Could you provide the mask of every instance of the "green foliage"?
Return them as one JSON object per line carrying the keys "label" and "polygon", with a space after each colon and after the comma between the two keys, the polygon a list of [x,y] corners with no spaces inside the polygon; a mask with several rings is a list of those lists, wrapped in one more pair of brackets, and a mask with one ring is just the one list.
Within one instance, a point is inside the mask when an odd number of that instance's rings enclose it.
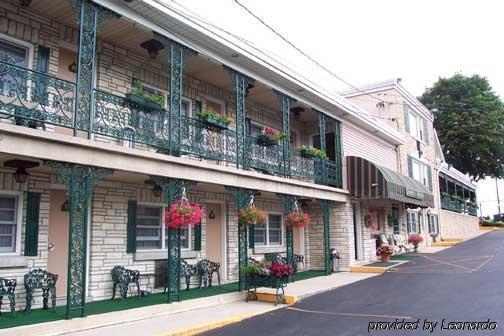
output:
{"label": "green foliage", "polygon": [[301,146],[299,149],[301,153],[305,154],[306,155],[317,157],[319,157],[323,159],[328,159],[328,157],[325,151],[313,147],[305,146]]}
{"label": "green foliage", "polygon": [[132,89],[132,93],[143,97],[149,101],[153,103],[157,104],[164,108],[165,105],[165,98],[163,95],[154,93],[146,93],[140,81],[135,79],[134,81],[133,79]]}
{"label": "green foliage", "polygon": [[470,175],[477,181],[485,176],[504,177],[504,104],[493,91],[487,79],[478,75],[468,77],[461,74],[457,74],[449,78],[441,78],[419,98],[423,104],[435,113],[435,125],[447,161],[461,171]]}
{"label": "green foliage", "polygon": [[228,126],[231,122],[231,118],[228,117],[219,113],[213,109],[209,108],[209,109],[202,111],[198,113],[198,117],[206,121],[213,120],[220,122]]}
{"label": "green foliage", "polygon": [[265,261],[266,262],[254,262],[250,263],[246,266],[242,266],[241,269],[242,273],[246,276],[261,275],[268,275],[269,272],[267,267],[271,264]]}

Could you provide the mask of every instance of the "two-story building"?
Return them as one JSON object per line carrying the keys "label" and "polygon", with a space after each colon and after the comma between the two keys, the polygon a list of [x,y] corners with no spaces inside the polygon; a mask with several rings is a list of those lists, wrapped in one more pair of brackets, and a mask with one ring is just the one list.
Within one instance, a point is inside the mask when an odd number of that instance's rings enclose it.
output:
{"label": "two-story building", "polygon": [[[345,146],[344,154],[347,158],[348,181],[347,186],[355,200],[361,200],[361,220],[369,226],[372,239],[379,233],[402,235],[405,241],[408,235],[415,233],[422,235],[425,245],[430,245],[433,240],[458,237],[463,238],[475,233],[477,229],[477,220],[475,210],[476,202],[474,186],[466,176],[451,167],[450,178],[446,178],[448,171],[437,135],[433,126],[434,116],[423,104],[402,85],[400,79],[396,79],[372,84],[342,93],[348,100],[366,110],[378,120],[385,122],[403,135],[406,143],[395,147],[389,144],[375,140],[367,141],[358,136],[352,128],[343,133],[343,143],[350,142],[350,150]],[[456,214],[447,212],[447,201],[454,197],[461,197],[449,204],[458,203]],[[358,139],[366,145],[356,147],[351,145]],[[363,246],[374,246],[364,241],[371,236],[365,232]],[[459,214],[464,214],[463,218],[454,218]],[[369,254],[373,252],[368,248]]]}
{"label": "two-story building", "polygon": [[[342,129],[352,129],[377,142],[387,144],[387,156],[395,162],[405,162],[405,152],[398,158],[388,152],[405,142],[401,132],[369,116],[367,112],[234,37],[185,12],[182,7],[153,0],[43,0],[31,1],[5,0],[0,2],[0,164],[0,277],[17,279],[16,297],[18,310],[26,306],[23,276],[39,267],[59,276],[55,290],[59,304],[66,304],[68,317],[84,315],[87,302],[112,298],[112,268],[121,266],[144,273],[141,283],[161,292],[166,283],[168,301],[180,299],[180,260],[193,264],[205,258],[220,264],[221,282],[237,284],[236,290],[244,289],[244,277],[240,269],[250,257],[262,258],[266,253],[282,253],[291,263],[297,255],[305,262],[297,267],[330,272],[330,248],[340,251],[340,269],[347,269],[354,258],[354,224],[349,192],[344,189]],[[164,210],[184,195],[203,206],[202,223],[179,231],[165,227]],[[248,228],[238,224],[238,212],[252,202],[267,213],[266,223]],[[312,224],[302,229],[285,227],[284,218],[297,204],[312,217]],[[286,137],[268,144],[259,139],[267,126]],[[311,156],[301,146],[322,148],[326,157]],[[34,307],[40,307],[43,298],[36,292]]]}

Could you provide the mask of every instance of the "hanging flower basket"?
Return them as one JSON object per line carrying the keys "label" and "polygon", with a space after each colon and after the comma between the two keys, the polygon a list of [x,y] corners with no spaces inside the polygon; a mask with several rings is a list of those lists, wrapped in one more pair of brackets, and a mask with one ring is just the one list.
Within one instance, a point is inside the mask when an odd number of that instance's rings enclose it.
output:
{"label": "hanging flower basket", "polygon": [[306,213],[299,211],[293,211],[287,215],[286,220],[285,218],[285,223],[287,227],[297,227],[301,228],[311,223],[311,219],[309,215]]}
{"label": "hanging flower basket", "polygon": [[202,214],[202,210],[199,204],[190,205],[188,201],[183,199],[174,203],[166,210],[165,215],[165,223],[166,227],[174,229],[183,228],[189,225],[193,225],[201,223]]}
{"label": "hanging flower basket", "polygon": [[259,209],[255,208],[254,204],[250,205],[246,208],[240,210],[239,213],[239,224],[242,225],[248,225],[263,224],[266,222],[267,216],[265,212]]}

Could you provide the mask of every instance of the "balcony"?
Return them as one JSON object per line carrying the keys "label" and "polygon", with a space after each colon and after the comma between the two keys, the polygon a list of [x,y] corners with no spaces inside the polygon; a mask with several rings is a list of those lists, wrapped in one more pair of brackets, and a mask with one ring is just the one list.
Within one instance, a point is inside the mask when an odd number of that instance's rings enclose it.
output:
{"label": "balcony", "polygon": [[[14,124],[53,132],[70,133],[76,136],[86,136],[97,141],[112,143],[122,146],[129,147],[192,159],[211,161],[215,164],[233,166],[249,170],[326,185],[341,187],[341,167],[334,162],[325,159],[305,157],[297,150],[284,151],[283,145],[264,146],[259,144],[256,138],[249,136],[239,136],[235,130],[214,128],[198,118],[182,116],[179,125],[170,125],[174,120],[165,109],[140,109],[124,97],[95,89],[90,98],[94,111],[90,122],[88,115],[80,116],[75,114],[76,84],[42,73],[0,61],[0,118],[10,121]],[[243,148],[243,162],[239,161],[239,149]]]}
{"label": "balcony", "polygon": [[476,205],[462,200],[457,199],[453,199],[452,196],[446,195],[441,195],[441,207],[442,209],[459,213],[464,213],[473,216],[477,216],[477,209],[478,209]]}

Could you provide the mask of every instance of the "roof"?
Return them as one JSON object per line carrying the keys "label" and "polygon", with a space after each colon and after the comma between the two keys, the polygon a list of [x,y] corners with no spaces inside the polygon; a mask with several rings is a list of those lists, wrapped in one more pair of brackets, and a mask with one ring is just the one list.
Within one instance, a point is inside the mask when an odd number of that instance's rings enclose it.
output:
{"label": "roof", "polygon": [[421,183],[409,177],[360,157],[350,156],[347,157],[348,177],[349,190],[352,197],[357,198],[369,199],[374,198],[386,198],[408,204],[412,204],[423,208],[434,207],[434,198],[432,192]]}
{"label": "roof", "polygon": [[449,164],[445,162],[443,162],[440,169],[440,172],[445,175],[452,178],[453,179],[471,189],[472,189],[476,190],[477,186],[469,176],[461,172]]}
{"label": "roof", "polygon": [[341,95],[348,98],[358,96],[384,91],[390,89],[394,89],[398,91],[409,106],[418,113],[422,114],[425,117],[432,121],[434,120],[434,116],[430,110],[426,107],[412,94],[401,84],[401,79],[391,79],[367,84],[360,87],[340,92]]}
{"label": "roof", "polygon": [[[395,145],[404,144],[404,137],[396,130],[380,120],[370,115],[364,110],[349,102],[341,96],[327,89],[316,81],[311,74],[301,73],[299,69],[295,70],[284,63],[260,50],[253,47],[235,36],[225,33],[216,26],[200,19],[175,2],[163,2],[156,0],[135,0],[131,1],[109,0],[92,0],[96,3],[108,8],[124,17],[137,22],[150,29],[213,59],[292,97],[334,118],[354,124]],[[239,57],[232,57],[239,53]]]}

